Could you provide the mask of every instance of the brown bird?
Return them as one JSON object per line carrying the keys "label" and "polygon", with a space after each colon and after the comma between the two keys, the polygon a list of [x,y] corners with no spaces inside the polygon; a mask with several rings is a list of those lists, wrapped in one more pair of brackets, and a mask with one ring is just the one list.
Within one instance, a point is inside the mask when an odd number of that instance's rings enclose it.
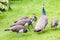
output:
{"label": "brown bird", "polygon": [[26,30],[25,27],[21,25],[17,25],[13,26],[9,28],[5,29],[5,31],[12,31],[17,33],[21,32],[26,33],[27,32],[27,28]]}
{"label": "brown bird", "polygon": [[54,28],[58,26],[58,19],[54,18],[51,23],[51,28]]}
{"label": "brown bird", "polygon": [[35,14],[34,17],[35,18],[24,17],[14,23],[14,25],[21,25],[26,26],[29,25],[27,26],[34,24],[32,23],[36,22],[37,18]]}

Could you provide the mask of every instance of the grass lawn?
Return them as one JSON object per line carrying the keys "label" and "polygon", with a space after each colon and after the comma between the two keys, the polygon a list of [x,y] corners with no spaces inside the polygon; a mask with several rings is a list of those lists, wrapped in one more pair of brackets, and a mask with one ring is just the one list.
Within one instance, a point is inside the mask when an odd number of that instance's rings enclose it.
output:
{"label": "grass lawn", "polygon": [[[59,24],[60,24],[60,0],[19,0],[19,1],[13,1],[11,2],[11,8],[13,9],[9,11],[4,12],[4,13],[0,14],[0,40],[58,40],[58,38],[60,38],[60,25],[58,25],[57,30],[53,30],[51,29],[50,25],[52,18],[57,18],[59,20]],[[12,25],[14,23],[14,21],[18,20],[20,18],[24,16],[29,16],[29,17],[33,17],[33,13],[35,13],[37,17],[39,19],[42,14],[41,10],[42,11],[42,4],[44,3],[45,4],[45,10],[46,10],[46,13],[48,17],[49,22],[48,25],[46,26],[46,29],[45,32],[42,31],[42,32],[36,33],[33,30],[35,29],[30,26],[30,31],[28,31],[27,33],[24,33],[21,36],[20,33],[17,35],[16,33],[9,31],[5,32],[4,29],[10,27],[10,25]],[[35,28],[37,22],[35,24],[33,24]],[[38,20],[37,20],[38,21]]]}

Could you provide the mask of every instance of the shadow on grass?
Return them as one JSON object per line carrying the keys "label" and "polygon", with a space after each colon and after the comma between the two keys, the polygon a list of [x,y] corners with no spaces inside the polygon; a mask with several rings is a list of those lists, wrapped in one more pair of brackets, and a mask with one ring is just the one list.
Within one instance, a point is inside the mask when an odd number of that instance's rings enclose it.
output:
{"label": "shadow on grass", "polygon": [[19,38],[26,37],[33,36],[31,34],[23,33],[21,34],[15,35],[14,38]]}

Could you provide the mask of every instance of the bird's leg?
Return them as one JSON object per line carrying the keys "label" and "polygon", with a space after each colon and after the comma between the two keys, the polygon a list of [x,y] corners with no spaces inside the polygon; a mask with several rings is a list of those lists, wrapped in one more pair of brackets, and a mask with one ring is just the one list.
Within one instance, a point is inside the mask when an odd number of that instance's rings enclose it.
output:
{"label": "bird's leg", "polygon": [[22,36],[22,32],[20,32],[20,38]]}
{"label": "bird's leg", "polygon": [[57,26],[56,25],[55,30],[57,30]]}
{"label": "bird's leg", "polygon": [[46,29],[44,27],[43,33],[47,32],[46,31]]}
{"label": "bird's leg", "polygon": [[30,30],[29,27],[28,25],[28,30]]}
{"label": "bird's leg", "polygon": [[17,31],[16,36],[18,39],[18,33]]}
{"label": "bird's leg", "polygon": [[33,29],[33,25],[31,23],[31,25]]}

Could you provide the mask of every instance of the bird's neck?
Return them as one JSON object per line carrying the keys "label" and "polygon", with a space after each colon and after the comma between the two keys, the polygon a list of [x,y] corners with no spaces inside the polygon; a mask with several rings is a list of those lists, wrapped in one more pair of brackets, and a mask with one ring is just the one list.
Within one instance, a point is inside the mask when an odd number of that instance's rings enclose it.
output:
{"label": "bird's neck", "polygon": [[24,29],[23,32],[25,33],[29,30],[26,29]]}
{"label": "bird's neck", "polygon": [[42,9],[42,15],[46,15],[46,13],[44,7]]}
{"label": "bird's neck", "polygon": [[34,18],[35,22],[37,19],[37,17],[35,15]]}

